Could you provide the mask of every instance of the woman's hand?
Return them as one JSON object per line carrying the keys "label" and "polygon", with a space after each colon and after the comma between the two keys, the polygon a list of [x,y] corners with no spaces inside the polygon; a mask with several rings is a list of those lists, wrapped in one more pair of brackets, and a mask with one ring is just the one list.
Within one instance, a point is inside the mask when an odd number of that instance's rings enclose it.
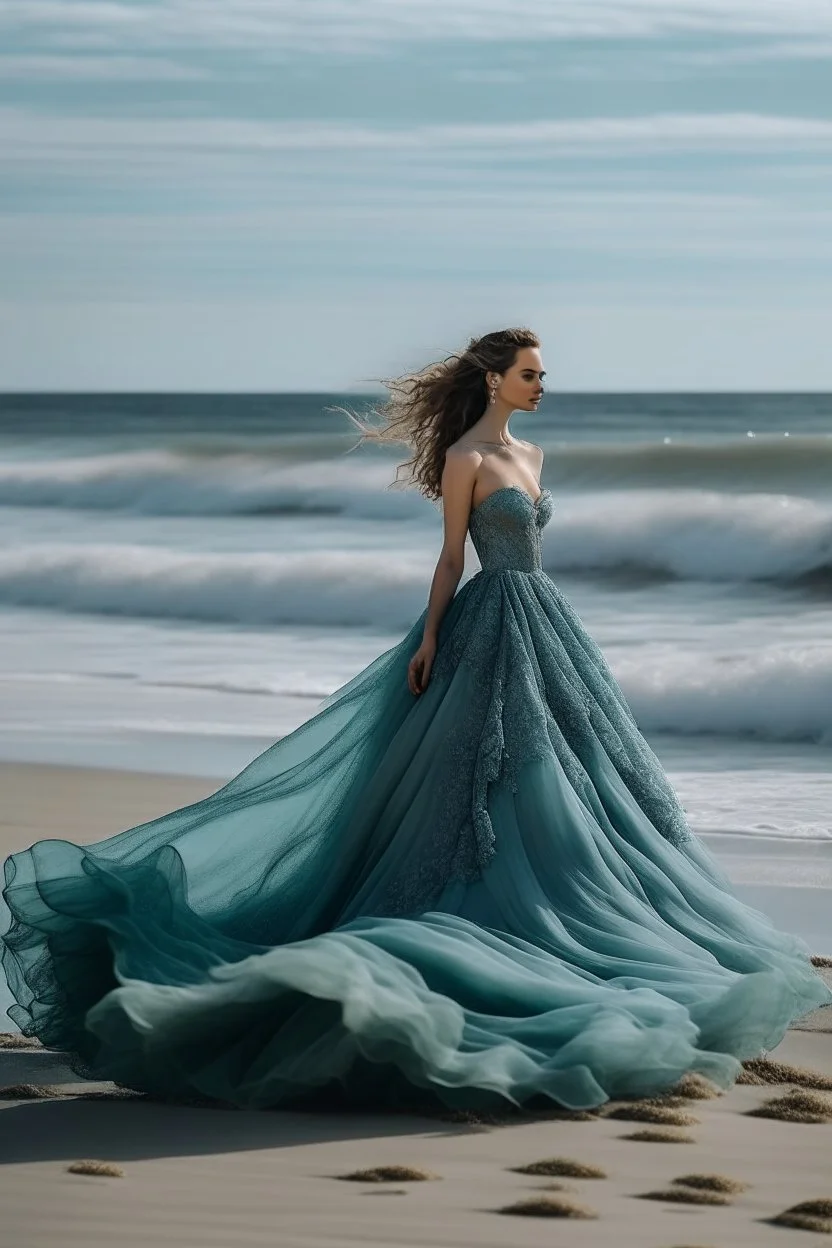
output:
{"label": "woman's hand", "polygon": [[407,674],[409,690],[416,695],[421,694],[427,686],[437,647],[436,641],[431,638],[423,638],[421,645],[410,661]]}

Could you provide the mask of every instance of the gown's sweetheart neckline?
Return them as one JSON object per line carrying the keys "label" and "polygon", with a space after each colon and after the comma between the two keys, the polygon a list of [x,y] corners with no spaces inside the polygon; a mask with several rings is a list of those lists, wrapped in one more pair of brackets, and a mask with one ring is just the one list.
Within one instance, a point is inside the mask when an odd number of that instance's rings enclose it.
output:
{"label": "gown's sweetheart neckline", "polygon": [[544,495],[550,491],[542,487],[538,496],[535,500],[522,486],[513,483],[505,486],[499,487],[490,493],[475,507],[471,508],[470,515],[478,511],[492,498],[496,495],[506,490],[516,490],[527,497],[534,508],[538,507]]}

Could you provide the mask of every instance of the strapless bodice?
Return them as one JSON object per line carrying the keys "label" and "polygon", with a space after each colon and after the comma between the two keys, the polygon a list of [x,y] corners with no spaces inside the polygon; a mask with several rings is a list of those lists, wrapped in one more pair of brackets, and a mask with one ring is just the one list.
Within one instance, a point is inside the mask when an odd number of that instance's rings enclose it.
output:
{"label": "strapless bodice", "polygon": [[522,486],[508,485],[495,490],[469,513],[469,531],[483,571],[496,571],[506,569],[525,571],[542,570],[541,544],[542,531],[552,515],[553,503],[550,491],[544,488],[536,501]]}

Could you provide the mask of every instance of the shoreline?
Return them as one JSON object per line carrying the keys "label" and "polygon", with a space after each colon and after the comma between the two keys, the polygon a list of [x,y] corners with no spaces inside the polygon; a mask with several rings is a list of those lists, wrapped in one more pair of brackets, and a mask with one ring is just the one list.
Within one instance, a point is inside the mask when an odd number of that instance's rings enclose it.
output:
{"label": "shoreline", "polygon": [[[129,770],[113,767],[0,759],[0,860],[40,839],[58,838],[82,844],[101,840],[199,800],[217,791],[258,753],[251,750],[244,762],[224,775],[209,776],[177,771]],[[832,843],[800,839],[740,836],[711,826],[698,835],[723,869],[740,899],[764,914],[778,927],[800,936],[811,948],[811,953],[832,956]],[[0,1019],[5,1012],[5,986],[0,976]],[[0,932],[6,927],[6,907],[0,898]]]}

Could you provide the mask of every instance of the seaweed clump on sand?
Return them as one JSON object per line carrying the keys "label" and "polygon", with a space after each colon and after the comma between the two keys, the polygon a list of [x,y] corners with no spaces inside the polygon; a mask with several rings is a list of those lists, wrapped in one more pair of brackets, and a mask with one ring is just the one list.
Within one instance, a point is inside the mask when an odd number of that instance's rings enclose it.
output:
{"label": "seaweed clump on sand", "polygon": [[832,1234],[832,1200],[825,1198],[802,1201],[769,1219],[770,1224],[796,1229],[828,1234]]}
{"label": "seaweed clump on sand", "polygon": [[832,1122],[832,1100],[815,1092],[799,1089],[793,1089],[784,1095],[766,1101],[761,1105],[748,1111],[748,1116],[795,1123],[812,1124],[822,1124]]}
{"label": "seaweed clump on sand", "polygon": [[514,1172],[529,1175],[558,1178],[563,1177],[581,1179],[603,1179],[607,1177],[606,1172],[599,1167],[589,1163],[581,1162],[570,1158],[556,1157],[544,1159],[521,1166],[511,1167]]}

